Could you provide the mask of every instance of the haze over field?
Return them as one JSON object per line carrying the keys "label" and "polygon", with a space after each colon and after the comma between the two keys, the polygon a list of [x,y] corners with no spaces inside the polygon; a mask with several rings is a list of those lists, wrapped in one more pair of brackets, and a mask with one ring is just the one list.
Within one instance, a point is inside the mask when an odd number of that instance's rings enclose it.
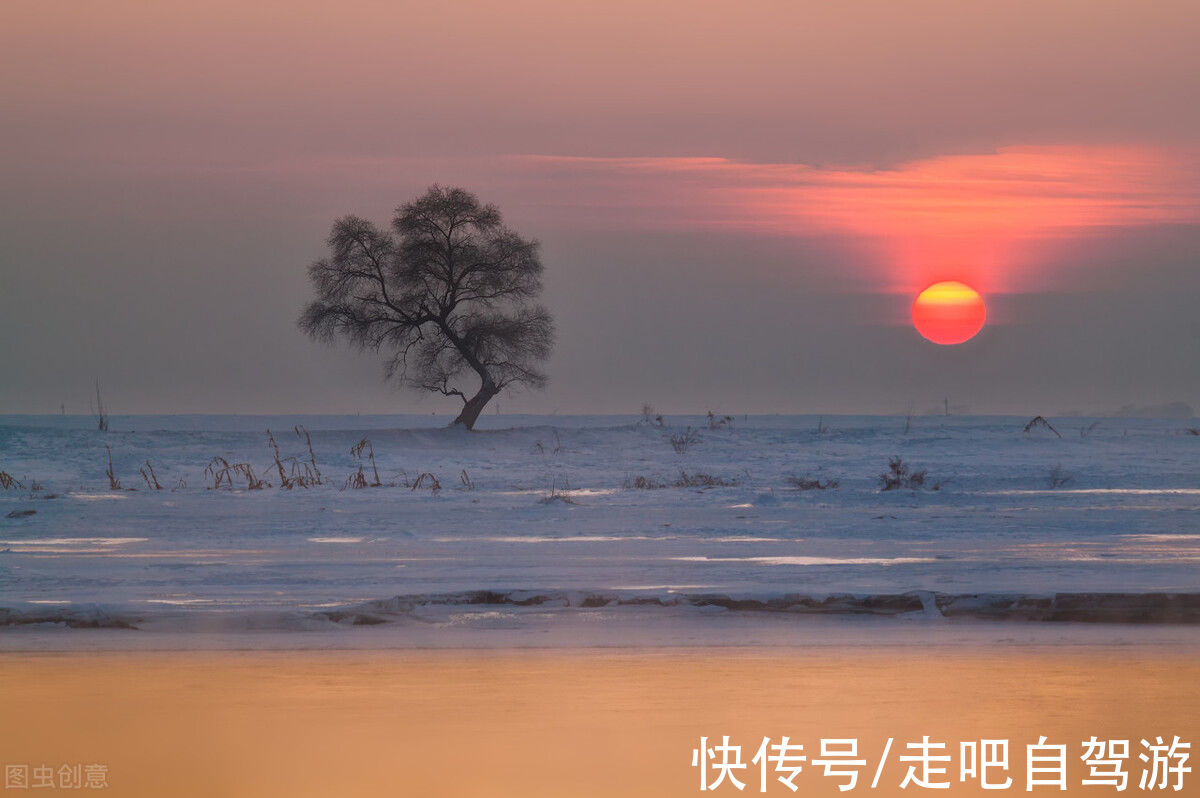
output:
{"label": "haze over field", "polygon": [[[1185,2],[771,3],[607,3],[291,3],[155,5],[127,2],[51,4],[14,0],[0,8],[0,98],[7,109],[0,177],[0,412],[87,412],[93,377],[100,377],[113,412],[454,412],[457,405],[384,387],[378,358],[312,344],[293,325],[308,292],[303,268],[319,255],[333,218],[351,212],[381,222],[433,182],[464,185],[499,205],[514,228],[543,241],[547,301],[560,325],[548,392],[499,398],[501,412],[633,412],[647,400],[665,411],[893,412],[952,404],[978,412],[1053,413],[1183,401],[1200,408],[1200,268],[1200,107],[1195,103],[1197,4]],[[913,332],[906,313],[916,291],[941,279],[966,280],[986,296],[990,320],[978,337],[958,347],[934,347]]]}

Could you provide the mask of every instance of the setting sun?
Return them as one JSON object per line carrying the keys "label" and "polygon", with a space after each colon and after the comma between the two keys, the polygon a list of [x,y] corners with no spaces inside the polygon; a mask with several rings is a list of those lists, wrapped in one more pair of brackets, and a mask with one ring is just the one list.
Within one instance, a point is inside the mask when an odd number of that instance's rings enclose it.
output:
{"label": "setting sun", "polygon": [[971,339],[981,330],[986,320],[986,306],[980,294],[969,286],[957,281],[944,281],[933,284],[920,293],[913,303],[912,314],[914,327],[926,339],[936,344],[947,345],[959,344]]}

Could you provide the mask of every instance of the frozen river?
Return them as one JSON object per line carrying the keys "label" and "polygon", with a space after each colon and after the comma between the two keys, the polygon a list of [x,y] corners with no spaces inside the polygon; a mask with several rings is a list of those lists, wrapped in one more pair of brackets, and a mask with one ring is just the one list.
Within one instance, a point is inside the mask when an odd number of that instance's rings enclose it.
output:
{"label": "frozen river", "polygon": [[[142,626],[169,619],[183,623],[220,618],[255,624],[373,623],[447,607],[510,608],[686,607],[719,612],[762,609],[809,613],[999,614],[1058,620],[1083,620],[1095,601],[1064,593],[1195,594],[1200,592],[1200,439],[1184,420],[1050,419],[1055,429],[1023,430],[1029,418],[740,416],[714,430],[704,417],[671,417],[662,428],[631,417],[486,417],[476,433],[441,429],[446,419],[426,416],[200,416],[114,417],[109,433],[96,432],[85,417],[0,416],[0,468],[21,482],[0,493],[0,611],[10,624],[46,621]],[[1117,620],[1195,620],[1200,611],[1190,598],[1149,599],[1108,599]],[[895,456],[912,472],[926,471],[922,486],[883,491],[881,478]],[[266,429],[274,431],[286,477],[320,475],[321,484],[283,489]],[[232,467],[226,484],[217,456],[233,467],[244,462],[265,486],[251,490],[246,472]],[[376,464],[350,452],[369,438]],[[346,487],[362,465],[365,480],[380,487]],[[686,446],[672,446],[690,428],[699,432]],[[140,475],[148,461],[161,490]],[[110,449],[117,490],[106,474]]]}

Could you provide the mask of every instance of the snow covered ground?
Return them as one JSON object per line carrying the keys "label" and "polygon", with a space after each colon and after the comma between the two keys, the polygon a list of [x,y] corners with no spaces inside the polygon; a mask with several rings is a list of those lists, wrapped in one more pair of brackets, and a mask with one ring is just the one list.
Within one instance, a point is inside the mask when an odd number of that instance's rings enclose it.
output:
{"label": "snow covered ground", "polygon": [[[439,629],[460,623],[506,628],[553,611],[585,618],[619,615],[632,629],[640,617],[739,618],[757,614],[987,617],[1047,620],[1200,620],[1200,438],[1178,420],[1050,418],[1060,435],[1041,427],[1025,433],[1026,418],[741,416],[713,431],[703,417],[670,417],[663,428],[629,417],[488,416],[475,433],[444,429],[445,416],[174,416],[114,417],[106,434],[81,417],[0,416],[0,468],[23,483],[0,492],[0,625],[0,630],[47,623],[182,629],[316,629],[351,625],[396,626],[415,619]],[[324,484],[283,490],[265,430],[274,431],[288,476],[313,468],[307,444],[294,430],[306,426]],[[205,469],[218,455],[230,464],[247,463],[270,487],[250,491],[245,474],[232,474],[233,487],[215,488]],[[923,488],[880,491],[880,476],[897,455],[914,470],[927,470]],[[371,440],[382,487],[346,488],[361,464],[368,482],[375,482],[371,463],[350,453],[363,437]],[[679,453],[669,440],[691,426],[701,438]],[[138,471],[149,461],[163,490],[150,489]],[[817,481],[827,488],[798,489],[788,478]],[[109,487],[107,445],[121,490]],[[1098,600],[1087,593],[1135,594]]]}

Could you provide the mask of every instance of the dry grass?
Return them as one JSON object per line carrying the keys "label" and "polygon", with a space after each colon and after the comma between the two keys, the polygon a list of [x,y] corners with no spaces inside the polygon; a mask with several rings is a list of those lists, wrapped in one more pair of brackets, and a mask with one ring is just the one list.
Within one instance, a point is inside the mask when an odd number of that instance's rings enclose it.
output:
{"label": "dry grass", "polygon": [[1066,487],[1074,482],[1074,476],[1064,471],[1061,465],[1057,465],[1049,470],[1047,478],[1048,485],[1052,489],[1058,489]]}
{"label": "dry grass", "polygon": [[684,432],[668,436],[668,440],[676,454],[686,454],[690,447],[702,441],[702,437],[698,431],[689,426]]}
{"label": "dry grass", "polygon": [[98,378],[95,382],[96,398],[96,406],[95,411],[97,415],[98,431],[107,432],[109,427],[108,416],[106,412],[102,401]]}
{"label": "dry grass", "polygon": [[647,403],[642,406],[642,418],[639,423],[646,426],[655,426],[660,428],[665,426],[665,421],[662,415],[656,413],[652,405]]}
{"label": "dry grass", "polygon": [[144,466],[138,469],[145,482],[148,489],[159,490],[163,489],[150,462],[146,460]]}
{"label": "dry grass", "polygon": [[785,477],[785,482],[794,489],[800,491],[839,489],[839,482],[836,480],[827,480],[823,483],[818,479],[813,479],[806,475],[799,477],[792,475]]}
{"label": "dry grass", "polygon": [[733,421],[733,417],[728,415],[718,415],[710,410],[707,413],[707,422],[709,430],[717,430],[721,428],[730,426]]}
{"label": "dry grass", "polygon": [[704,473],[689,474],[681,471],[680,476],[674,484],[675,487],[692,488],[700,488],[704,489],[718,487],[732,487],[741,483],[736,479],[727,479]]}
{"label": "dry grass", "polygon": [[[364,487],[379,487],[383,484],[380,479],[374,456],[373,446],[369,439],[365,437],[350,449],[350,454],[361,461],[365,455],[372,466],[374,481],[361,486]],[[362,477],[363,482],[366,482],[362,466],[359,467],[358,475]]]}
{"label": "dry grass", "polygon": [[626,489],[637,489],[642,490],[661,489],[669,487],[665,481],[642,475],[634,477],[626,477],[623,486]]}
{"label": "dry grass", "polygon": [[422,472],[412,481],[411,490],[415,491],[422,488],[428,488],[433,494],[437,494],[443,488],[436,475],[430,472]]}
{"label": "dry grass", "polygon": [[558,432],[555,428],[552,432],[554,439],[554,444],[551,449],[540,440],[535,441],[531,448],[533,452],[545,456],[548,450],[553,455],[559,455],[562,450],[561,440]]}
{"label": "dry grass", "polygon": [[216,456],[205,469],[204,474],[206,478],[211,480],[212,484],[209,489],[234,488],[234,478],[236,477],[246,480],[248,490],[260,490],[271,486],[270,484],[260,479],[255,475],[251,466],[247,463],[240,463],[230,464],[224,457]]}
{"label": "dry grass", "polygon": [[[312,454],[311,441],[309,441],[310,462],[303,461],[296,457],[281,457],[279,445],[268,428],[269,444],[273,452],[274,464],[280,480],[280,487],[286,489],[292,489],[297,487],[306,488],[322,484],[321,475],[315,464],[315,458]],[[301,427],[296,427],[298,437]],[[284,463],[289,464],[286,470]]]}
{"label": "dry grass", "polygon": [[343,489],[365,489],[371,485],[367,480],[361,464],[357,471],[353,473],[349,476],[344,484]]}
{"label": "dry grass", "polygon": [[625,489],[634,489],[649,490],[675,488],[692,488],[705,489],[719,487],[731,487],[739,485],[740,481],[736,479],[728,479],[705,473],[695,473],[691,474],[681,471],[678,477],[670,481],[661,480],[641,475],[634,477],[627,477],[624,483]]}
{"label": "dry grass", "polygon": [[[576,505],[577,503],[569,494],[559,491],[557,487],[557,479],[552,479],[549,493],[538,499],[539,503],[548,505],[555,503],[561,503],[571,505]],[[569,490],[569,482],[565,481],[565,489]]]}
{"label": "dry grass", "polygon": [[1029,421],[1024,428],[1024,433],[1029,433],[1036,429],[1044,429],[1051,432],[1061,439],[1061,434],[1043,417],[1039,415]]}
{"label": "dry grass", "polygon": [[316,462],[315,455],[311,441],[311,437],[306,429],[303,425],[296,425],[293,430],[298,437],[303,437],[305,441],[310,458],[309,463],[311,470],[315,480],[315,484],[319,485],[323,485],[323,476]]}
{"label": "dry grass", "polygon": [[278,445],[269,428],[267,430],[269,442],[273,452],[274,464],[278,473],[282,487],[291,487],[288,483],[288,476],[282,464],[280,451]]}
{"label": "dry grass", "polygon": [[108,465],[105,473],[108,479],[111,490],[121,490],[122,486],[120,480],[115,474],[111,452],[111,448],[106,444],[106,448]]}
{"label": "dry grass", "polygon": [[900,489],[916,490],[924,487],[928,472],[924,469],[914,471],[898,456],[889,459],[889,467],[888,471],[880,475],[881,485],[880,491],[890,491]]}

